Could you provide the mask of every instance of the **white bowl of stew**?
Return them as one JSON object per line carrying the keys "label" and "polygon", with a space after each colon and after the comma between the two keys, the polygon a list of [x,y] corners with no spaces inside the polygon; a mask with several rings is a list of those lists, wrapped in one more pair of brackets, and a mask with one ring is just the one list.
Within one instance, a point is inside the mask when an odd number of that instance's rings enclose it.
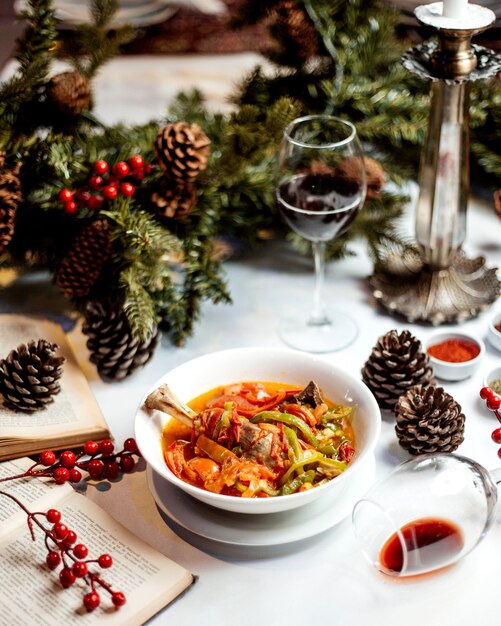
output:
{"label": "white bowl of stew", "polygon": [[[135,437],[140,450],[146,461],[157,474],[200,501],[218,508],[240,513],[275,513],[299,507],[330,493],[335,506],[334,491],[342,496],[350,487],[350,483],[357,472],[368,471],[369,463],[364,463],[373,453],[381,429],[381,413],[374,397],[362,381],[342,369],[312,355],[287,349],[261,348],[239,348],[212,353],[187,362],[166,373],[145,395],[137,412],[135,422]],[[182,445],[175,441],[190,440],[189,430],[163,411],[145,409],[144,402],[148,395],[166,383],[182,402],[189,404],[195,399],[209,392],[217,396],[219,389],[243,383],[263,383],[271,397],[280,387],[269,383],[282,383],[284,388],[302,390],[311,380],[317,384],[330,407],[322,419],[328,419],[343,407],[351,408],[349,416],[340,422],[349,435],[340,437],[344,444],[343,471],[332,478],[332,472],[327,471],[327,480],[323,479],[314,486],[307,482],[294,492],[281,494],[286,487],[294,486],[293,478],[311,470],[312,465],[306,463],[291,474],[282,476],[285,482],[281,487],[277,482],[278,496],[260,491],[250,497],[242,484],[237,483],[222,493],[215,493],[176,475],[167,464],[167,451]],[[313,444],[301,440],[298,453],[315,456],[319,450],[310,450]],[[293,431],[304,440],[303,432],[295,428],[294,424],[275,424],[279,430]],[[286,440],[283,432],[275,436],[278,441]],[[288,464],[294,465],[293,458]],[[264,418],[257,416],[258,422]]]}

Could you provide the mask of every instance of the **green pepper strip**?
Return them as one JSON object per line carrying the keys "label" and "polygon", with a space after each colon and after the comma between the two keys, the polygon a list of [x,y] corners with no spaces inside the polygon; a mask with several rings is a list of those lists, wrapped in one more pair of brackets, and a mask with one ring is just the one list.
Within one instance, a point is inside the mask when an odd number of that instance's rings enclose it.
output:
{"label": "green pepper strip", "polygon": [[255,423],[264,422],[272,422],[274,421],[284,423],[290,426],[296,427],[304,436],[308,442],[316,448],[318,445],[318,441],[309,426],[300,418],[291,414],[277,411],[264,411],[257,414],[251,418],[251,422]]}
{"label": "green pepper strip", "polygon": [[331,468],[336,469],[343,471],[345,470],[347,466],[347,462],[340,461],[326,457],[323,457],[321,461],[320,460],[320,465],[326,466]]}
{"label": "green pepper strip", "polygon": [[280,495],[288,495],[293,493],[297,491],[303,484],[308,482],[313,483],[316,474],[315,470],[310,470],[303,473],[293,479],[289,481],[282,487],[280,491]]}
{"label": "green pepper strip", "polygon": [[220,416],[219,420],[216,424],[212,437],[216,441],[223,427],[228,428],[230,425],[230,419],[233,409],[233,402],[226,402],[224,405],[224,409]]}
{"label": "green pepper strip", "polygon": [[[272,487],[263,480],[261,480],[254,494],[257,494],[263,492],[270,496],[278,496],[281,492],[272,488]],[[237,480],[235,486],[240,493],[244,493],[249,487],[242,482]]]}
{"label": "green pepper strip", "polygon": [[302,459],[292,464],[282,477],[280,480],[280,486],[284,485],[289,480],[291,475],[299,469],[301,469],[306,465],[313,463],[323,462],[325,460],[329,460],[320,453],[316,452],[310,456]]}
{"label": "green pepper strip", "polygon": [[302,453],[300,445],[295,431],[287,426],[284,426],[283,428],[288,443],[292,451],[293,455],[293,461],[295,462],[302,458]]}

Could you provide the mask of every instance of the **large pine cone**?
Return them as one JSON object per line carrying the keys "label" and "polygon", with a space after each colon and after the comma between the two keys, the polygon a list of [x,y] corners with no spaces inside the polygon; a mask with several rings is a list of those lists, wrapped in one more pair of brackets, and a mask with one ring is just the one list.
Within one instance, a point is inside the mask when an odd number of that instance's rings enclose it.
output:
{"label": "large pine cone", "polygon": [[87,346],[91,353],[90,360],[96,364],[99,374],[103,379],[114,380],[121,380],[132,374],[135,370],[143,366],[151,359],[157,346],[159,336],[157,327],[146,341],[141,341],[134,338],[125,314],[121,308],[100,302],[88,303],[85,315],[85,321],[82,327],[82,332],[88,336]]}
{"label": "large pine cone", "polygon": [[[12,239],[14,233],[15,219],[17,208],[22,199],[20,178],[18,176],[18,168],[11,170],[0,171],[0,254],[2,254]],[[0,170],[3,166],[3,157],[1,160]]]}
{"label": "large pine cone", "polygon": [[396,330],[393,330],[379,338],[362,370],[362,380],[371,390],[382,409],[393,409],[399,397],[411,387],[420,384],[426,384],[430,382],[433,376],[433,370],[429,363],[429,356],[421,350],[421,343],[409,331],[405,330],[399,335]]}
{"label": "large pine cone", "polygon": [[154,147],[159,162],[168,177],[182,183],[193,182],[201,171],[205,170],[210,152],[210,141],[197,124],[190,125],[184,122],[170,123],[160,130],[157,136]]}
{"label": "large pine cone", "polygon": [[195,187],[192,183],[180,184],[169,180],[164,177],[160,182],[157,190],[153,192],[151,199],[156,208],[157,214],[161,216],[176,219],[182,219],[188,216],[194,207],[197,199]]}
{"label": "large pine cone", "polygon": [[437,452],[453,452],[464,441],[464,429],[465,417],[459,404],[441,387],[419,385],[408,390],[405,395],[400,397],[395,407],[396,425],[395,429],[400,445],[414,455]]}
{"label": "large pine cone", "polygon": [[87,295],[99,276],[111,253],[111,244],[109,236],[109,226],[106,219],[98,219],[85,227],[81,233],[75,239],[72,246],[60,265],[55,277],[55,282],[63,291],[67,297],[82,297]]}
{"label": "large pine cone", "polygon": [[58,73],[50,80],[47,86],[47,95],[49,99],[60,113],[70,116],[75,116],[88,111],[91,105],[92,95],[91,89],[87,78],[77,71]]}
{"label": "large pine cone", "polygon": [[318,34],[316,29],[306,12],[298,3],[293,0],[286,0],[279,3],[276,8],[276,24],[287,40],[288,48],[294,47],[294,51],[300,59],[306,60],[318,54]]}
{"label": "large pine cone", "polygon": [[58,357],[54,356],[58,348],[58,344],[52,344],[43,339],[19,345],[16,349],[11,351],[8,356],[0,361],[0,392],[3,396],[3,402],[6,407],[23,412],[34,412],[53,402],[54,397],[60,390],[59,380],[62,374],[62,365],[65,361],[65,357]]}

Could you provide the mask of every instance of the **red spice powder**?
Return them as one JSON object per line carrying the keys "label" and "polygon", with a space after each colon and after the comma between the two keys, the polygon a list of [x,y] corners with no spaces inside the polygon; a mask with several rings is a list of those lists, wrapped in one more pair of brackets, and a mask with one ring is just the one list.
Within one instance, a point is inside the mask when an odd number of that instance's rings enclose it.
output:
{"label": "red spice powder", "polygon": [[480,349],[476,344],[466,341],[458,339],[450,339],[434,345],[429,346],[427,350],[428,354],[442,361],[451,362],[465,362],[474,359],[480,353]]}

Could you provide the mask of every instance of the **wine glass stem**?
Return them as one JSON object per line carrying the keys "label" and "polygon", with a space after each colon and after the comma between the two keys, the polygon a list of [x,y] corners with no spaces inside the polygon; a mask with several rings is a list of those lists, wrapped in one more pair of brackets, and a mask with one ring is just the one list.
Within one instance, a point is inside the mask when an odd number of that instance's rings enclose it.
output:
{"label": "wine glass stem", "polygon": [[330,324],[330,321],[326,313],[323,295],[324,290],[325,268],[325,252],[326,246],[325,242],[312,242],[315,268],[315,287],[313,299],[313,308],[311,312],[308,324],[317,326]]}

